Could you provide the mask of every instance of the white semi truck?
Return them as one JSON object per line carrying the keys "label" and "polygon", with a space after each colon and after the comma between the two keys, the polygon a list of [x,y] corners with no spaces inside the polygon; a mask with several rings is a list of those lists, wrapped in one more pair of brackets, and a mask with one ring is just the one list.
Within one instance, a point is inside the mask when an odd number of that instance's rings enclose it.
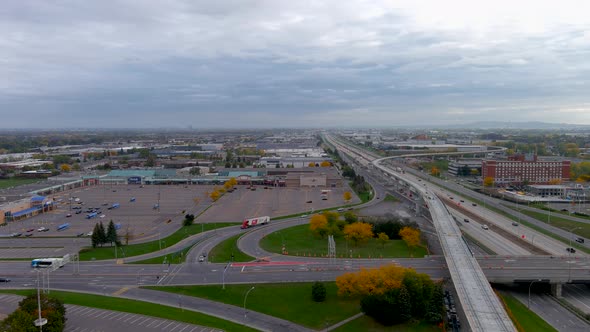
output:
{"label": "white semi truck", "polygon": [[271,221],[269,216],[263,216],[261,217],[246,219],[243,222],[241,228],[244,229],[254,226],[259,225],[267,224]]}

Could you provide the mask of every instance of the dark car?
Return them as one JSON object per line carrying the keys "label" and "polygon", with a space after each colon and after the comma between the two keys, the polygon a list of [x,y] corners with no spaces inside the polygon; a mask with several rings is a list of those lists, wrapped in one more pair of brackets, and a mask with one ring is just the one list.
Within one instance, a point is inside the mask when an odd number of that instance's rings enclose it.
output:
{"label": "dark car", "polygon": [[470,220],[466,218],[465,217],[464,222],[468,223],[469,221]]}
{"label": "dark car", "polygon": [[476,203],[472,203],[472,207],[473,205],[474,207],[478,205]]}
{"label": "dark car", "polygon": [[10,282],[11,280],[9,278],[1,277],[0,278],[0,282]]}
{"label": "dark car", "polygon": [[82,212],[83,211],[79,210],[74,213],[76,214],[81,214]]}
{"label": "dark car", "polygon": [[32,233],[27,233],[23,236],[28,237],[30,237],[34,234]]}
{"label": "dark car", "polygon": [[571,253],[575,253],[577,251],[573,248],[571,247],[567,247],[569,248],[566,248],[566,252],[567,251]]}
{"label": "dark car", "polygon": [[584,238],[579,237],[574,240],[579,243],[583,243],[585,242]]}

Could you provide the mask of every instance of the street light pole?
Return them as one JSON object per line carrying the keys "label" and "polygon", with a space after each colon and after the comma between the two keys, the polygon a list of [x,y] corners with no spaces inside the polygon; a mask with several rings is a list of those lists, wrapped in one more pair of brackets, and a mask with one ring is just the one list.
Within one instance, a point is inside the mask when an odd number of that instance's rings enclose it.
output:
{"label": "street light pole", "polygon": [[244,299],[244,318],[246,318],[247,317],[246,304],[247,297],[250,292],[256,288],[253,285],[246,293]]}
{"label": "street light pole", "polygon": [[528,293],[528,299],[527,308],[530,308],[530,302],[531,292],[531,288],[534,282],[539,282],[542,280],[540,279],[536,279],[538,280],[534,280],[530,283]]}

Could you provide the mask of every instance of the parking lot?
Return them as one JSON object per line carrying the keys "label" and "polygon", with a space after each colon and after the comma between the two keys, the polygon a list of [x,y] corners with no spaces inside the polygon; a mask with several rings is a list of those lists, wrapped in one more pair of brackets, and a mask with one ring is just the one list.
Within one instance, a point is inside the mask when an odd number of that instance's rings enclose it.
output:
{"label": "parking lot", "polygon": [[[191,324],[137,314],[99,309],[81,306],[66,304],[66,315],[67,319],[65,331],[72,332],[112,331],[139,332],[144,331],[211,332],[220,330]],[[0,294],[0,319],[8,315],[18,307],[18,302],[23,298],[15,295]]]}
{"label": "parking lot", "polygon": [[[142,242],[165,236],[179,229],[186,213],[197,215],[208,207],[213,201],[206,195],[216,187],[204,185],[106,185],[100,186],[79,188],[69,191],[61,192],[50,197],[57,205],[57,209],[21,221],[11,222],[0,230],[1,234],[21,233],[18,239],[9,238],[0,240],[11,250],[21,247],[21,251],[16,257],[31,257],[38,252],[30,252],[30,247],[53,247],[57,250],[62,247],[82,247],[90,244],[89,235],[97,222],[101,221],[106,226],[111,219],[115,224],[120,224],[119,235],[124,235],[128,230],[134,237],[133,242]],[[282,188],[258,186],[254,191],[241,184],[235,191],[225,194],[198,218],[196,222],[239,222],[246,218],[268,215],[274,217],[304,212],[312,212],[317,210],[345,205],[343,193],[351,190],[347,187],[341,188],[330,188],[326,200],[322,200],[322,188]],[[34,239],[59,237],[64,239],[59,245],[49,245]],[[87,219],[89,208],[99,208],[95,218]],[[66,229],[58,231],[58,227],[66,223],[70,225]],[[349,204],[361,202],[355,195]],[[116,202],[119,207],[109,210]],[[159,201],[159,209],[153,208]],[[41,227],[47,231],[40,231]],[[3,254],[1,257],[10,257]]]}
{"label": "parking lot", "polygon": [[[224,195],[197,220],[208,222],[238,222],[246,218],[262,216],[266,215],[274,217],[304,212],[310,212],[332,207],[341,206],[347,204],[344,200],[343,193],[346,191],[353,191],[347,187],[339,188],[328,188],[327,200],[322,200],[321,195],[322,188],[297,188],[285,187],[281,188],[257,186],[255,191],[248,190],[246,186],[238,186],[238,190]],[[359,198],[355,194],[349,204],[361,202]]]}

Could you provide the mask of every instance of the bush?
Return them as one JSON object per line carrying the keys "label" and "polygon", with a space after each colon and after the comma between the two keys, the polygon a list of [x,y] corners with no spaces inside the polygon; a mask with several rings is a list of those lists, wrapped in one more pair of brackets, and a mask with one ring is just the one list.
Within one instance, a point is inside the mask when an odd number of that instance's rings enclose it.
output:
{"label": "bush", "polygon": [[325,301],[326,297],[326,288],[324,284],[320,282],[315,282],[312,286],[312,297],[313,301],[317,302],[321,302]]}
{"label": "bush", "polygon": [[[28,296],[19,303],[19,308],[0,323],[0,330],[10,332],[33,332],[39,330],[33,325],[33,321],[38,317],[37,293]],[[42,313],[42,317],[48,319],[48,323],[43,328],[44,331],[53,332],[60,332],[64,330],[66,321],[66,309],[62,302],[58,299],[41,294],[40,296]]]}
{"label": "bush", "polygon": [[183,221],[183,226],[191,226],[193,223],[195,219],[195,216],[191,214],[187,214],[185,217],[185,219]]}

